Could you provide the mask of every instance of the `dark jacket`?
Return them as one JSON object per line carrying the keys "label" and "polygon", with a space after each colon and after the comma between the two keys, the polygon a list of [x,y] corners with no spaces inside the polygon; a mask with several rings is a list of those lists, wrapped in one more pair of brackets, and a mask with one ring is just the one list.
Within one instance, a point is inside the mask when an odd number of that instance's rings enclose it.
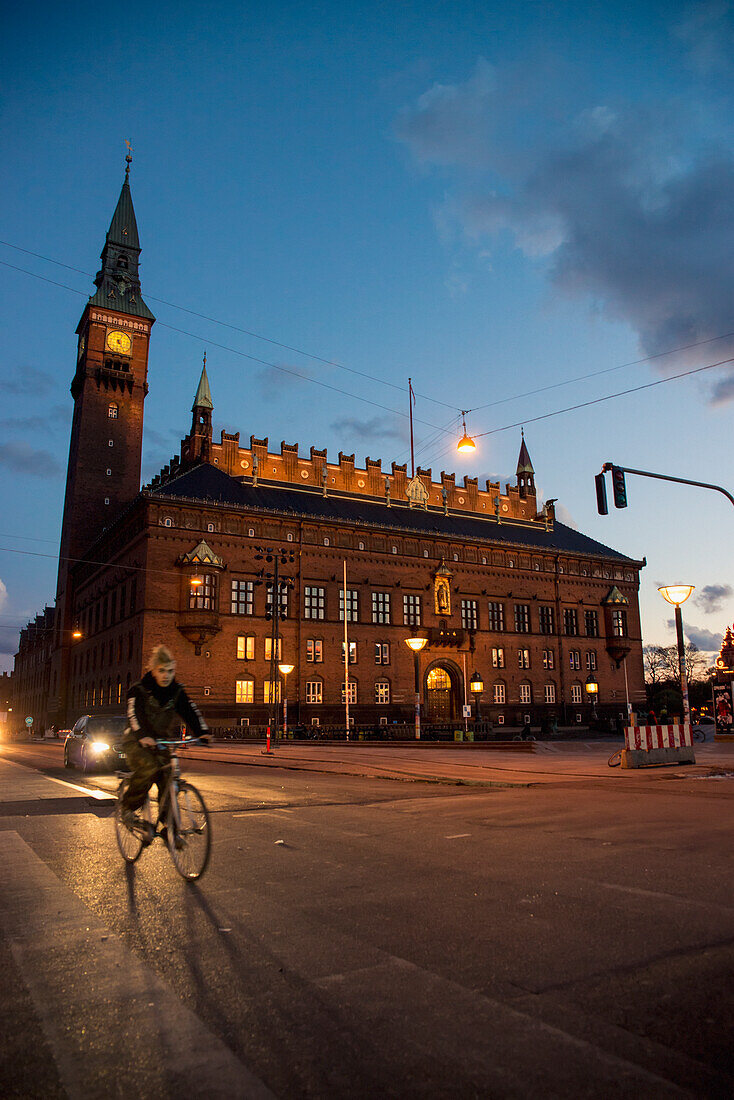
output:
{"label": "dark jacket", "polygon": [[126,739],[139,740],[144,737],[151,737],[157,740],[174,740],[176,727],[182,722],[194,738],[206,733],[208,729],[199,711],[189,698],[184,688],[175,678],[168,687],[159,687],[150,671],[129,690],[127,709],[128,724]]}

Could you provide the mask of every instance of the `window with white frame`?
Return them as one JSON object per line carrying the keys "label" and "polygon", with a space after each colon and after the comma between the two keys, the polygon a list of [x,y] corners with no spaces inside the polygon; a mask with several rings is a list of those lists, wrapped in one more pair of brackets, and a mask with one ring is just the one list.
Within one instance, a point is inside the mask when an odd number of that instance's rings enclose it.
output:
{"label": "window with white frame", "polygon": [[531,704],[531,685],[528,683],[522,683],[519,687],[519,696],[521,704]]}
{"label": "window with white frame", "polygon": [[306,660],[310,663],[319,663],[323,662],[323,640],[319,639],[309,638],[306,643]]}
{"label": "window with white frame", "polygon": [[544,700],[546,704],[555,704],[556,700],[556,688],[555,684],[551,682],[552,683],[546,683],[544,687]]}
{"label": "window with white frame", "polygon": [[250,580],[232,580],[231,585],[231,614],[252,615],[254,610],[254,582]]}
{"label": "window with white frame", "polygon": [[421,624],[421,596],[413,594],[403,594],[403,607],[404,625],[418,628]]}
{"label": "window with white frame", "polygon": [[314,620],[323,620],[325,617],[325,590],[323,587],[311,586],[305,586],[304,593],[304,618]]}
{"label": "window with white frame", "polygon": [[372,591],[372,622],[375,624],[390,624],[390,593],[382,591]]}
{"label": "window with white frame", "polygon": [[281,684],[280,680],[274,681],[265,680],[263,683],[263,702],[269,704],[276,703],[280,703],[281,699]]}
{"label": "window with white frame", "polygon": [[528,633],[530,630],[530,609],[528,604],[514,604],[514,615],[515,631],[521,633]]}
{"label": "window with white frame", "polygon": [[611,621],[612,635],[618,637],[627,637],[627,611],[620,609],[613,609],[611,612]]}
{"label": "window with white frame", "polygon": [[530,669],[530,651],[526,648],[522,648],[517,650],[518,660],[518,668],[523,669]]}
{"label": "window with white frame", "polygon": [[306,704],[323,704],[323,682],[320,680],[313,680],[311,681],[306,681]]}
{"label": "window with white frame", "polygon": [[[273,638],[265,638],[264,652],[265,660],[271,660],[273,653]],[[276,641],[275,652],[275,659],[279,661],[281,660],[282,645],[282,639],[278,638]]]}
{"label": "window with white frame", "polygon": [[492,632],[503,632],[505,628],[504,606],[501,602],[491,601],[488,604],[488,630]]}
{"label": "window with white frame", "polygon": [[505,704],[506,700],[506,685],[500,681],[493,684],[493,702],[496,704]]}
{"label": "window with white frame", "polygon": [[492,661],[492,666],[496,668],[505,668],[505,652],[503,647],[495,647],[491,649]]}
{"label": "window with white frame", "polygon": [[569,666],[571,670],[580,670],[581,666],[581,655],[579,650],[569,650]]}
{"label": "window with white frame", "polygon": [[375,686],[375,703],[379,705],[386,705],[390,703],[390,685],[388,681],[376,681]]}
{"label": "window with white frame", "polygon": [[[348,641],[349,651],[349,664],[355,664],[357,661],[357,641]],[[341,642],[341,658],[342,664],[344,663],[345,649],[345,643]]]}
{"label": "window with white frame", "polygon": [[390,662],[390,646],[388,642],[378,642],[375,643],[375,664],[382,665],[388,665]]}
{"label": "window with white frame", "polygon": [[201,583],[190,590],[189,597],[189,608],[193,610],[207,610],[211,611],[216,610],[217,578],[216,574],[208,573],[198,575]]}
{"label": "window with white frame", "polygon": [[[357,701],[357,681],[351,678],[349,680],[349,697],[348,701],[350,705],[356,705]],[[341,701],[343,705],[346,703],[345,685],[342,681],[341,688]]]}
{"label": "window with white frame", "polygon": [[478,605],[476,600],[470,599],[462,599],[461,604],[461,618],[462,628],[466,630],[476,630],[478,627]]}
{"label": "window with white frame", "polygon": [[[347,601],[347,622],[358,622],[358,590],[354,589],[347,589],[346,593]],[[340,587],[339,594],[339,620],[344,622],[344,589]]]}
{"label": "window with white frame", "polygon": [[597,655],[595,651],[587,651],[586,656],[586,667],[587,671],[597,671]]}
{"label": "window with white frame", "polygon": [[551,649],[543,649],[543,668],[546,670],[550,670],[554,669],[555,664],[554,651]]}
{"label": "window with white frame", "polygon": [[550,635],[554,633],[554,608],[550,605],[543,605],[538,608],[539,614],[539,629],[541,634]]}
{"label": "window with white frame", "polygon": [[239,635],[237,638],[237,660],[254,660],[255,656],[255,635]]}
{"label": "window with white frame", "polygon": [[582,689],[580,683],[575,683],[571,685],[571,704],[580,704],[582,701]]}
{"label": "window with white frame", "polygon": [[236,703],[245,703],[252,704],[254,701],[254,681],[251,679],[236,680]]}

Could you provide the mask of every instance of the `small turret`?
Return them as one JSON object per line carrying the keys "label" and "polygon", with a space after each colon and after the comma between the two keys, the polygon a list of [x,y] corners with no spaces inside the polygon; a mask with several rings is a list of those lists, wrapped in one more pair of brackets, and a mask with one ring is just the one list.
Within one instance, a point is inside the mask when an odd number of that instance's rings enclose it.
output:
{"label": "small turret", "polygon": [[189,457],[208,461],[210,457],[213,431],[212,421],[213,403],[206,368],[206,352],[204,355],[202,371],[192,410],[192,423],[190,439]]}
{"label": "small turret", "polygon": [[534,469],[524,439],[524,430],[522,430],[522,436],[521,445],[516,472],[519,495],[522,499],[530,496],[535,496],[536,492],[534,477]]}

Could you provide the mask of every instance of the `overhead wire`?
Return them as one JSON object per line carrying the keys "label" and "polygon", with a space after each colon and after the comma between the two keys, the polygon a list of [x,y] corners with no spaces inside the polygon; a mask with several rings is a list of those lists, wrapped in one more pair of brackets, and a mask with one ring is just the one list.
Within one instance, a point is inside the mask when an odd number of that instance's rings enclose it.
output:
{"label": "overhead wire", "polygon": [[[146,292],[146,298],[217,325],[295,353],[323,364],[337,368],[400,391],[404,391],[404,386],[346,365],[337,360],[330,359],[242,327]],[[572,384],[697,348],[716,341],[734,337],[733,331],[685,344],[627,362],[580,375],[473,407],[465,412],[476,412]],[[90,272],[10,242],[0,240],[0,245],[93,279]],[[19,267],[0,261],[7,266],[78,294],[82,292]],[[415,393],[421,399],[452,409],[457,408],[452,404],[420,392]],[[159,321],[158,324],[197,339],[202,338]],[[247,354],[221,345],[215,345],[242,355]],[[253,356],[246,357],[272,365]],[[306,375],[298,376],[310,381],[315,381]]]}

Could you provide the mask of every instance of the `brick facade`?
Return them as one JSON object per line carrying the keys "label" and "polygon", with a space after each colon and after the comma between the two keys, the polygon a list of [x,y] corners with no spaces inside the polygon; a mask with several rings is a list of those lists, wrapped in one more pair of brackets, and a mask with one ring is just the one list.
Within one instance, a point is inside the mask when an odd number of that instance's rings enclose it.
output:
{"label": "brick facade", "polygon": [[[53,645],[44,703],[35,699],[43,720],[66,726],[83,712],[119,712],[129,685],[140,676],[152,646],[163,641],[175,650],[180,675],[213,725],[260,724],[269,717],[266,683],[278,678],[266,649],[274,627],[266,605],[273,550],[282,549],[281,577],[287,578],[288,615],[279,625],[282,659],[294,665],[286,686],[292,723],[343,723],[343,574],[346,562],[352,717],[356,724],[376,725],[412,719],[414,699],[414,658],[404,641],[417,632],[428,640],[418,659],[424,721],[457,722],[475,670],[483,678],[482,715],[498,727],[553,717],[563,723],[590,717],[585,682],[591,674],[599,683],[598,710],[615,718],[625,710],[625,658],[630,701],[637,703],[644,695],[638,592],[641,565],[557,522],[552,502],[538,510],[532,464],[523,440],[516,483],[504,486],[467,477],[457,487],[455,474],[419,468],[412,480],[402,464],[383,472],[381,460],[340,453],[336,462],[315,446],[303,457],[297,445],[284,442],[272,453],[265,437],[241,447],[239,433],[213,439],[211,398],[205,368],[195,400],[191,430],[162,473],[139,493],[140,454],[151,316],[140,300],[126,312],[115,299],[113,272],[91,300],[80,321],[78,364],[71,391],[75,399]],[[110,235],[133,207],[124,187],[102,260],[110,265]],[[129,333],[120,350],[109,348],[109,332]],[[78,625],[82,639],[73,643],[70,631]]]}

